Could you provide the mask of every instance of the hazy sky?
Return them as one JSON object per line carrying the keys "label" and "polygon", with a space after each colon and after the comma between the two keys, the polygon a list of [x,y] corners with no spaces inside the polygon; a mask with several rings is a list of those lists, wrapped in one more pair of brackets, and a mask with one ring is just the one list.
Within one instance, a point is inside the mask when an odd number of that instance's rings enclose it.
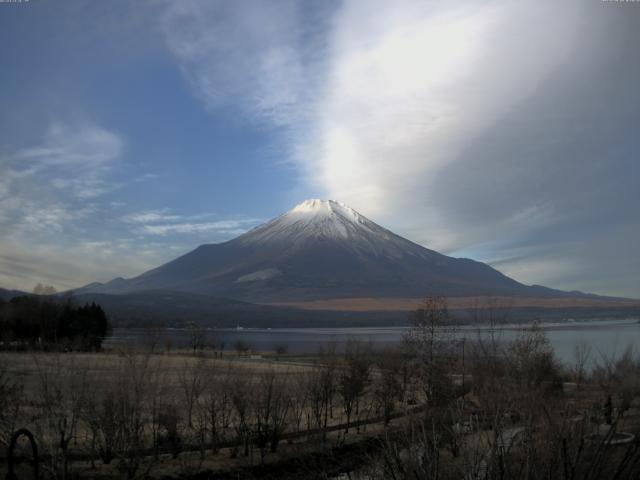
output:
{"label": "hazy sky", "polygon": [[227,240],[309,198],[332,198],[346,203],[378,223],[422,245],[449,254],[485,261],[521,282],[640,298],[640,3],[592,0],[570,1],[258,1],[29,1],[0,4],[0,241],[0,287],[30,289],[39,281],[63,289],[120,276],[133,276],[202,244]]}

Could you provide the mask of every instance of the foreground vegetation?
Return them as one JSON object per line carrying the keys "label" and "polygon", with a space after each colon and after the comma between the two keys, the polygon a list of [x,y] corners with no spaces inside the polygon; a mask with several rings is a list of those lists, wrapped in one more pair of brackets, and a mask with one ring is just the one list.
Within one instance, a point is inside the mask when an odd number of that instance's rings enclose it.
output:
{"label": "foreground vegetation", "polygon": [[369,345],[352,342],[340,353],[330,345],[313,357],[296,357],[278,354],[254,358],[211,351],[198,344],[190,351],[156,354],[155,349],[94,353],[5,353],[0,355],[0,456],[5,457],[10,437],[15,428],[28,427],[39,442],[42,476],[49,478],[102,478],[195,477],[204,473],[208,478],[330,478],[342,473],[344,478],[381,479],[564,479],[637,478],[640,474],[640,445],[636,439],[619,435],[620,431],[639,433],[640,362],[631,351],[617,359],[594,358],[585,344],[578,347],[573,365],[558,365],[543,332],[536,328],[525,331],[512,343],[501,340],[498,317],[486,319],[495,325],[494,335],[463,343],[454,338],[443,300],[430,299],[414,314],[413,326],[402,345],[391,351],[373,351]]}

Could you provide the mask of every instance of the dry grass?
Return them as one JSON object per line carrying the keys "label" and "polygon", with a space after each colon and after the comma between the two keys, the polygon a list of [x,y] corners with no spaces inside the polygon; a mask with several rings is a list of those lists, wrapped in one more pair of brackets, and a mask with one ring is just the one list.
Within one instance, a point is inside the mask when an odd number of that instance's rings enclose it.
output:
{"label": "dry grass", "polygon": [[[121,383],[123,378],[139,379],[145,386],[143,411],[147,418],[144,430],[145,458],[138,470],[138,475],[151,477],[176,476],[195,473],[202,470],[225,471],[241,469],[252,465],[274,463],[293,458],[318,449],[319,436],[315,433],[309,437],[303,435],[281,442],[277,452],[263,455],[253,445],[248,456],[237,452],[237,447],[220,449],[214,456],[206,446],[207,454],[202,456],[198,448],[198,426],[188,427],[186,419],[185,386],[195,373],[200,374],[202,397],[206,396],[207,383],[226,376],[227,387],[236,380],[245,381],[244,394],[251,408],[258,408],[250,403],[260,397],[263,379],[271,375],[280,380],[287,396],[295,396],[308,377],[324,367],[317,357],[295,357],[292,362],[267,358],[247,358],[230,355],[222,358],[184,352],[151,355],[133,351],[129,352],[90,353],[0,353],[0,363],[5,377],[21,387],[21,407],[18,422],[14,428],[27,427],[35,433],[44,455],[58,455],[56,425],[58,420],[48,423],[43,389],[60,390],[66,410],[52,410],[53,417],[58,414],[70,421],[73,398],[82,397],[91,402],[101,402],[105,392],[114,391],[125,386],[130,390],[135,387],[135,383]],[[90,420],[76,411],[79,420],[71,436],[69,451],[70,469],[83,477],[98,478],[111,478],[122,475],[117,461],[105,465],[96,458],[91,462],[87,456],[92,453]],[[170,454],[152,455],[149,449],[153,443],[149,409],[152,402],[158,403],[163,414],[163,405],[176,405],[180,416],[179,427],[184,443],[183,451],[176,459]],[[381,432],[384,428],[381,421],[379,425],[365,425],[360,429],[354,428],[346,435],[343,428],[335,428],[326,435],[326,441],[334,445],[360,441],[368,436]],[[327,426],[332,427],[346,422],[335,392],[334,405]],[[315,428],[308,405],[303,412],[302,429]],[[234,427],[230,427],[221,441],[230,441],[238,434]],[[294,433],[293,420],[289,420],[288,433]],[[207,408],[202,405],[195,408]]]}
{"label": "dry grass", "polygon": [[[478,309],[483,310],[493,308],[527,308],[531,307],[548,308],[613,308],[617,307],[634,308],[640,308],[640,302],[636,300],[617,299],[613,300],[585,298],[547,298],[525,297],[493,297],[489,299],[482,297],[450,297],[446,299],[450,310],[463,309]],[[286,306],[310,310],[349,311],[413,311],[425,300],[421,298],[341,298],[334,299],[294,302],[273,303],[269,305]]]}
{"label": "dry grass", "polygon": [[[366,350],[351,350],[351,354],[284,357],[240,357],[233,355],[198,354],[186,351],[151,355],[138,350],[98,353],[0,353],[0,373],[21,388],[18,421],[12,428],[26,427],[34,431],[46,457],[47,472],[60,474],[64,460],[71,474],[86,478],[183,478],[206,471],[229,472],[230,478],[245,478],[251,468],[261,464],[281,466],[298,458],[310,458],[333,447],[370,444],[373,438],[379,439],[377,457],[369,463],[378,469],[380,455],[395,455],[394,463],[404,468],[425,460],[420,448],[431,448],[442,467],[458,474],[466,469],[465,459],[451,451],[452,425],[468,421],[472,411],[482,410],[475,431],[460,436],[460,451],[483,452],[496,446],[493,432],[519,421],[536,442],[548,432],[561,432],[568,420],[580,415],[587,428],[597,428],[602,422],[602,404],[607,395],[614,395],[614,410],[622,404],[615,392],[633,385],[633,401],[618,422],[619,429],[636,433],[640,430],[639,391],[634,381],[640,362],[613,363],[568,395],[546,389],[549,382],[526,383],[521,375],[538,378],[530,367],[540,368],[547,364],[536,360],[545,350],[528,341],[529,350],[508,349],[509,358],[483,357],[479,349],[469,360],[469,380],[477,381],[476,402],[453,391],[448,399],[440,400],[434,395],[434,407],[424,408],[432,386],[447,391],[452,365],[439,376],[432,377],[411,360],[393,366],[407,351],[382,359]],[[96,433],[91,424],[93,412],[101,413],[101,404],[113,393],[127,412],[136,414],[119,421],[139,421],[139,436],[118,453],[111,464],[102,464],[92,443]],[[361,408],[358,419],[364,422],[359,430],[353,426],[345,433],[346,416],[341,404],[340,379],[349,378],[349,361],[366,358],[371,363],[367,385],[360,398]],[[397,416],[385,426],[376,395],[391,371],[401,379],[407,367],[412,368],[409,374],[414,390],[404,392],[392,401]],[[260,443],[265,402],[274,402],[270,418],[277,414],[278,395],[290,402],[277,451],[270,452],[268,443]],[[231,420],[213,443],[210,421],[212,396],[236,396],[227,407]],[[326,413],[315,417],[311,391],[322,387],[324,372],[331,372],[333,384]],[[181,440],[177,447],[162,442],[168,439],[157,434],[164,424],[161,415],[172,414]],[[132,473],[126,472],[128,445],[132,445],[137,457]],[[68,450],[60,452],[59,439],[61,419],[69,442]],[[293,411],[295,399],[308,396],[297,418]],[[484,378],[480,370],[490,363],[498,368]],[[522,420],[512,420],[510,412],[520,412]],[[545,462],[547,457],[534,456],[530,461]],[[522,375],[513,373],[515,364],[521,365]],[[387,478],[384,472],[366,478]],[[368,463],[365,457],[357,457],[360,465]],[[310,467],[297,463],[300,472]],[[192,396],[193,422],[189,422]],[[410,407],[414,400],[423,406]],[[42,396],[47,389],[53,397]],[[246,418],[239,412],[245,407]]]}

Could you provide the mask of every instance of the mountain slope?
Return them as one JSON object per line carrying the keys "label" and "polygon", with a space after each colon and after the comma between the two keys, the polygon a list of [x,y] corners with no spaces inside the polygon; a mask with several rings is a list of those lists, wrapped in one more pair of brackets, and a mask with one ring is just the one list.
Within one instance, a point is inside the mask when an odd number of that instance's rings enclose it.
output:
{"label": "mountain slope", "polygon": [[6,301],[7,301],[14,297],[26,295],[30,295],[30,294],[22,291],[16,290],[12,290],[1,288],[0,289],[0,299]]}
{"label": "mountain slope", "polygon": [[259,302],[271,302],[356,297],[387,297],[436,295],[455,296],[503,295],[510,296],[571,296],[577,294],[523,285],[485,264],[468,259],[452,258],[422,247],[383,228],[341,203],[329,200],[307,200],[286,213],[232,240],[223,243],[204,245],[166,264],[131,279],[119,278],[105,284],[92,284],[78,291],[85,292],[117,294],[156,290],[196,293]]}

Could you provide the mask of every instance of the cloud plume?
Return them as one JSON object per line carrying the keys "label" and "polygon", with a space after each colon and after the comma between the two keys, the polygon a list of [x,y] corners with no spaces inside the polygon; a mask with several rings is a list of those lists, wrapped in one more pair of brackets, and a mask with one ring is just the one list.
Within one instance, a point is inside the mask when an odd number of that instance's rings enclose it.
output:
{"label": "cloud plume", "polygon": [[[472,1],[449,3],[414,1],[395,2],[351,0],[326,8],[321,32],[309,28],[297,4],[284,2],[264,13],[259,3],[247,8],[220,8],[191,3],[169,8],[164,25],[169,46],[197,92],[210,108],[217,108],[224,99],[239,96],[244,112],[282,129],[280,135],[307,191],[343,201],[425,246],[490,262],[523,281],[571,289],[573,285],[606,293],[640,295],[635,287],[608,289],[600,282],[576,282],[588,261],[613,275],[622,255],[633,255],[633,251],[614,252],[614,241],[603,241],[597,230],[604,222],[640,241],[640,231],[631,206],[640,202],[632,179],[638,180],[638,166],[633,159],[638,147],[630,128],[639,121],[636,90],[640,75],[633,49],[639,39],[634,23],[640,10],[612,3]],[[602,248],[596,259],[581,257],[597,248]]]}

